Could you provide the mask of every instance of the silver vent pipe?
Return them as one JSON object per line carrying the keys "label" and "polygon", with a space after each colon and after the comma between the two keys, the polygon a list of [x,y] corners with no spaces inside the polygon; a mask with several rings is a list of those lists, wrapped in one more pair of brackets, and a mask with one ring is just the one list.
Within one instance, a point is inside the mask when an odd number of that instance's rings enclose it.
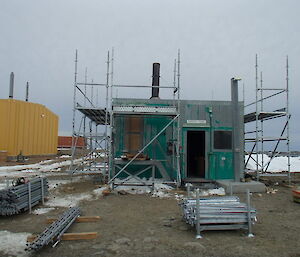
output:
{"label": "silver vent pipe", "polygon": [[242,164],[241,153],[241,146],[242,142],[240,142],[240,135],[241,131],[240,122],[240,109],[238,99],[238,81],[242,79],[238,78],[232,78],[231,81],[231,90],[232,112],[232,123],[233,133],[232,140],[233,158],[234,180],[236,181],[240,181],[243,168],[241,164]]}
{"label": "silver vent pipe", "polygon": [[9,92],[9,98],[13,99],[14,84],[14,74],[15,73],[11,72],[10,77]]}

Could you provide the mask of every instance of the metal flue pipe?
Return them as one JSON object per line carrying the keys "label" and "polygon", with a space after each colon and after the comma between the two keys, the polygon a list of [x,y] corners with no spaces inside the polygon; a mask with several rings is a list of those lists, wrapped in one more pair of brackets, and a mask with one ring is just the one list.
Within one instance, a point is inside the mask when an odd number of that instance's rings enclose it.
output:
{"label": "metal flue pipe", "polygon": [[14,74],[15,73],[11,72],[10,77],[9,92],[9,98],[13,99],[13,95],[14,85]]}
{"label": "metal flue pipe", "polygon": [[238,100],[238,81],[242,79],[239,78],[232,78],[231,81],[231,90],[232,112],[232,119],[233,135],[232,139],[233,155],[233,159],[234,177],[235,181],[240,181],[242,168],[241,161],[241,150],[240,145],[241,147],[240,136],[241,131],[240,124],[240,110]]}
{"label": "metal flue pipe", "polygon": [[160,63],[153,63],[153,67],[152,80],[152,94],[151,99],[155,98],[159,98],[159,90],[160,74]]}
{"label": "metal flue pipe", "polygon": [[28,102],[29,94],[29,82],[27,82],[26,85],[26,94],[25,101]]}

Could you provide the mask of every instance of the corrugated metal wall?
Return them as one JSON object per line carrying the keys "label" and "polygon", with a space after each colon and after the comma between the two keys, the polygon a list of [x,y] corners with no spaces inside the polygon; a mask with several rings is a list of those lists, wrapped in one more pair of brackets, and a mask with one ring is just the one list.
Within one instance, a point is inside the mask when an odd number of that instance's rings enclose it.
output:
{"label": "corrugated metal wall", "polygon": [[17,156],[22,151],[23,156],[42,155],[57,154],[58,132],[58,116],[49,110],[44,105],[33,103],[12,99],[0,99],[0,150],[7,151],[7,156]]}

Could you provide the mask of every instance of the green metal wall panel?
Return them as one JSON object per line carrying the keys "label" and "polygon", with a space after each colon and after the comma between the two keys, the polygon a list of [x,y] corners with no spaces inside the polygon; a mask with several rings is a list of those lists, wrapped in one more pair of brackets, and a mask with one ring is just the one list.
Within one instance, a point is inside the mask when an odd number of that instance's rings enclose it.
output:
{"label": "green metal wall panel", "polygon": [[216,157],[216,167],[215,171],[216,171],[215,179],[234,179],[233,160],[233,156],[232,152],[217,152],[215,153]]}
{"label": "green metal wall panel", "polygon": [[[200,130],[205,131],[205,139],[206,143],[205,148],[206,153],[205,158],[205,178],[214,180],[219,179],[233,179],[232,150],[217,150],[213,148],[213,132],[216,130],[232,131],[231,105],[231,101],[195,101],[181,100],[180,118],[179,121],[181,129],[181,140],[180,161],[182,178],[186,178],[186,133],[190,130]],[[144,154],[148,155],[150,159],[160,160],[172,179],[176,179],[176,171],[173,167],[173,159],[172,155],[168,155],[168,145],[172,140],[173,127],[172,125],[163,133],[158,137],[156,141],[145,150]],[[144,115],[143,145],[145,145],[156,135],[157,135],[172,118],[167,116],[149,115]],[[114,157],[119,157],[124,154],[125,146],[125,115],[118,114],[114,118],[113,145],[114,143]],[[173,106],[174,102],[172,100],[150,99],[114,99],[113,104],[117,105],[162,106]],[[243,129],[240,130],[241,153],[243,153],[244,146],[243,141]],[[193,120],[199,120],[204,124],[191,124],[187,122]],[[243,110],[242,103],[240,103],[241,108],[240,121],[243,125]]]}
{"label": "green metal wall panel", "polygon": [[[176,177],[176,172],[172,166],[172,155],[168,155],[167,147],[167,143],[172,141],[172,125],[171,125],[149,146],[144,150],[143,154],[148,157],[152,160],[160,160],[164,168],[167,170],[168,174],[172,179]],[[165,116],[145,115],[142,116],[144,124],[143,139],[143,145],[145,145],[161,131],[172,119],[172,117]],[[114,118],[115,125],[114,138],[114,157],[119,158],[124,155],[125,147],[125,116],[119,115]],[[134,174],[136,169],[137,168],[132,165],[126,169]],[[147,173],[142,174],[146,177],[151,177],[151,170]],[[158,171],[156,168],[156,177],[159,178],[160,176]]]}

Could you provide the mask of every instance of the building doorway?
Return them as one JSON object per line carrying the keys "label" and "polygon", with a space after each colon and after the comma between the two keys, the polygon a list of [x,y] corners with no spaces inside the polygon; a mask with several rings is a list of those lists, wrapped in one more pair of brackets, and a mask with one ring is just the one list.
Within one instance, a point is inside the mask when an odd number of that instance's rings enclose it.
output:
{"label": "building doorway", "polygon": [[187,177],[205,178],[205,131],[187,131]]}

